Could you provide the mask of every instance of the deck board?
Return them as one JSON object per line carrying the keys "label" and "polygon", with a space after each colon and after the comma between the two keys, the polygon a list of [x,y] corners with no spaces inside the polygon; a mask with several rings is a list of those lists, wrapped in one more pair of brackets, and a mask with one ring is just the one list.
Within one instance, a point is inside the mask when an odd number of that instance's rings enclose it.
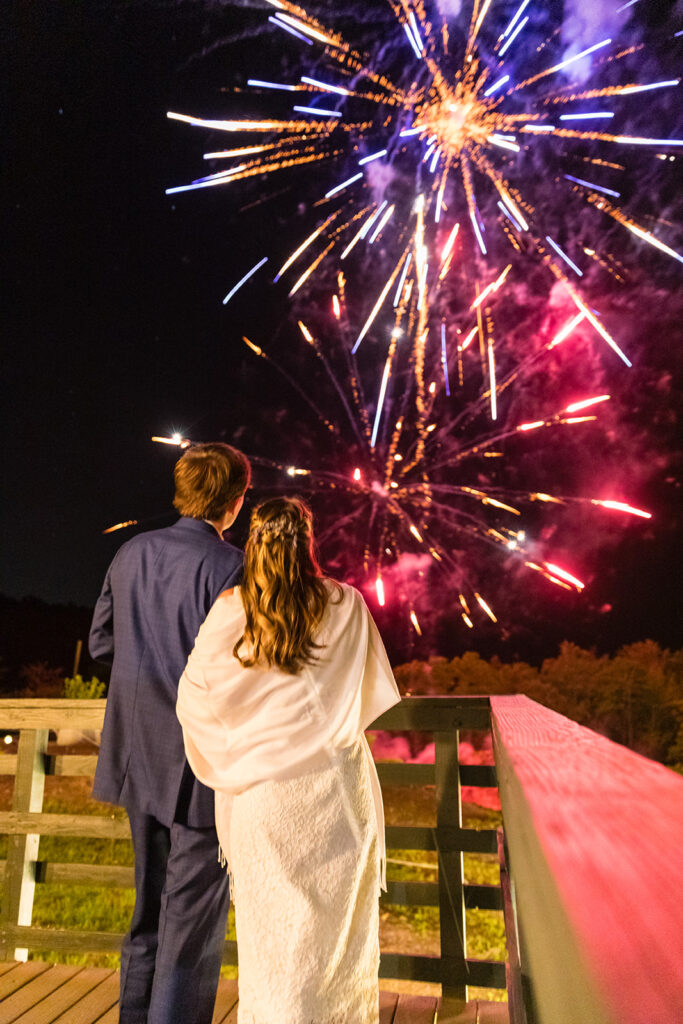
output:
{"label": "deck board", "polygon": [[230,1012],[237,1006],[238,998],[237,980],[226,980],[220,983],[216,999],[212,1021],[212,1024],[228,1024]]}
{"label": "deck board", "polygon": [[97,1020],[97,1024],[119,1024],[119,1007],[117,1003],[109,1009],[104,1015]]}
{"label": "deck board", "polygon": [[[70,976],[66,974],[66,968],[62,965],[53,965],[50,969],[50,974],[64,977],[64,983],[53,991],[49,998],[38,1002],[24,1012],[13,1024],[51,1024],[62,1015],[66,1013],[106,978],[115,973],[111,969],[101,968],[79,969],[77,973]],[[0,1010],[4,1011],[4,1003],[1,1003]]]}
{"label": "deck board", "polygon": [[380,996],[379,1000],[380,1008],[380,1024],[393,1024],[398,997],[395,993],[380,991]]}
{"label": "deck board", "polygon": [[410,995],[403,994],[399,996],[393,1024],[434,1024],[438,1002],[436,998],[428,996]]}
{"label": "deck board", "polygon": [[44,1000],[53,995],[56,990],[67,983],[70,978],[83,969],[75,966],[70,967],[66,966],[59,972],[49,969],[36,975],[26,984],[17,989],[12,995],[2,1001],[2,1024],[11,1024],[23,1015],[36,1007]]}
{"label": "deck board", "polygon": [[[30,961],[26,963],[0,963],[0,1019],[3,1024],[118,1024],[119,972],[108,969],[46,964],[40,961]],[[402,994],[380,991],[380,1024],[434,1024],[438,1002],[435,997]],[[236,980],[220,981],[212,1024],[237,1024],[238,989]]]}
{"label": "deck board", "polygon": [[14,961],[7,961],[5,962],[0,962],[0,977],[8,971],[13,969],[18,964]]}
{"label": "deck board", "polygon": [[10,996],[17,990],[27,984],[35,977],[49,969],[49,965],[38,961],[34,961],[23,964],[17,964],[14,969],[7,972],[0,979],[0,1000],[3,1001]]}
{"label": "deck board", "polygon": [[100,1019],[103,1014],[118,1003],[120,982],[118,972],[113,972],[102,980],[81,999],[61,1014],[53,1019],[49,1024],[92,1024]]}

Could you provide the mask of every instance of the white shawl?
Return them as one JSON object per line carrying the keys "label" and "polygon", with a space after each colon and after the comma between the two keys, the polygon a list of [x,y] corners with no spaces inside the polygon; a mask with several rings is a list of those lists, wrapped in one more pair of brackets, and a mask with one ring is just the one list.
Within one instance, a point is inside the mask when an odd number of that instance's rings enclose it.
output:
{"label": "white shawl", "polygon": [[321,646],[315,653],[317,660],[293,676],[276,667],[243,667],[231,652],[244,629],[245,615],[239,590],[226,592],[218,598],[200,629],[178,688],[177,712],[183,731],[186,755],[196,778],[216,791],[216,824],[221,846],[229,860],[229,828],[233,796],[264,781],[290,778],[333,763],[336,753],[353,745],[361,736],[369,765],[378,827],[381,882],[385,889],[385,846],[383,804],[375,766],[363,733],[381,714],[401,700],[379,632],[360,593],[344,583],[341,596],[330,584],[331,594],[320,629],[314,639]]}

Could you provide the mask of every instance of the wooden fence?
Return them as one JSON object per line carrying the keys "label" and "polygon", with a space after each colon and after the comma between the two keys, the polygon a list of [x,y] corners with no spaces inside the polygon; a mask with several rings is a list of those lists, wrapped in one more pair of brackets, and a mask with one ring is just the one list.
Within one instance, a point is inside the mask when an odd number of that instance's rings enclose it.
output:
{"label": "wooden fence", "polygon": [[[459,732],[490,729],[490,709],[487,697],[457,698],[408,698],[380,718],[373,727],[389,731],[419,730],[435,734],[435,764],[380,763],[378,767],[381,783],[405,786],[436,786],[436,827],[387,826],[387,848],[437,852],[438,882],[390,882],[383,902],[413,906],[434,906],[440,909],[441,957],[430,957],[382,953],[381,976],[442,983],[444,996],[461,1002],[467,998],[467,986],[506,988],[506,964],[472,959],[466,957],[465,908],[501,910],[505,906],[501,886],[464,884],[463,852],[497,854],[502,847],[496,830],[463,829],[461,786],[496,786],[496,771],[492,766],[458,764]],[[0,774],[15,774],[12,810],[0,813],[0,832],[10,835],[5,871],[5,898],[0,929],[0,958],[26,958],[27,951],[114,952],[120,948],[122,934],[32,927],[31,918],[36,883],[64,882],[100,886],[133,886],[133,868],[112,865],[70,864],[39,861],[38,846],[40,835],[117,839],[130,838],[128,823],[122,817],[42,813],[45,775],[93,776],[96,756],[47,755],[48,729],[101,729],[106,704],[105,700],[0,700],[0,730],[19,730],[18,754],[0,756]],[[236,943],[226,941],[224,962],[237,962]]]}
{"label": "wooden fence", "polygon": [[[683,1020],[683,903],[679,891],[683,868],[683,778],[524,697],[408,698],[374,724],[378,729],[431,731],[435,738],[435,764],[379,763],[382,784],[436,786],[436,827],[388,826],[387,847],[438,853],[438,882],[390,882],[386,902],[440,908],[441,958],[382,954],[381,973],[385,977],[441,982],[445,998],[438,1020],[451,1020],[444,1008],[462,1003],[468,986],[507,987],[510,1024],[671,1024]],[[105,701],[0,701],[0,730],[20,731],[17,755],[0,755],[0,773],[16,775],[12,810],[0,814],[0,833],[9,834],[3,919],[0,923],[0,959],[26,955],[26,950],[117,951],[121,935],[31,927],[31,914],[35,885],[55,881],[107,886],[132,885],[132,869],[117,866],[45,863],[36,859],[40,834],[119,839],[129,837],[127,822],[119,817],[41,813],[45,775],[93,775],[96,757],[47,756],[48,729],[101,727]],[[509,963],[473,960],[465,954],[465,908],[504,909]],[[461,786],[496,786],[500,791],[505,831],[463,829]],[[460,765],[458,755],[460,731],[487,730],[491,725],[496,767]],[[502,886],[466,885],[463,880],[463,852],[499,853]],[[226,943],[225,962],[236,961],[235,943]]]}

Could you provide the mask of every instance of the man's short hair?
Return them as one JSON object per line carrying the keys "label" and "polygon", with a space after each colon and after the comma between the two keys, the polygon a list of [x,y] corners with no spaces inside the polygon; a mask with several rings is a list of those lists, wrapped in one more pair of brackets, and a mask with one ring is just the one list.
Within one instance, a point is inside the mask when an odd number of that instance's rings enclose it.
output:
{"label": "man's short hair", "polygon": [[192,445],[177,462],[174,469],[175,493],[173,505],[182,516],[213,521],[221,519],[227,510],[246,490],[250,482],[251,468],[247,457],[240,451],[223,442]]}

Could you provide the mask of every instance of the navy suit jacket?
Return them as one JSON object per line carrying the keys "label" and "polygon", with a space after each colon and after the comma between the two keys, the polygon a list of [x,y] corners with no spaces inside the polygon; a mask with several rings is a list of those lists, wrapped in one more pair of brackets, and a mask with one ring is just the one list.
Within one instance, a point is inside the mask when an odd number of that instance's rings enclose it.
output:
{"label": "navy suit jacket", "polygon": [[88,645],[93,659],[113,664],[93,795],[101,800],[134,808],[155,817],[169,827],[175,819],[196,828],[214,825],[214,793],[196,780],[185,758],[182,731],[175,712],[178,683],[202,622],[219,594],[241,580],[243,553],[220,538],[214,528],[204,521],[183,517],[174,526],[137,535],[119,549],[108,571],[94,614]]}

